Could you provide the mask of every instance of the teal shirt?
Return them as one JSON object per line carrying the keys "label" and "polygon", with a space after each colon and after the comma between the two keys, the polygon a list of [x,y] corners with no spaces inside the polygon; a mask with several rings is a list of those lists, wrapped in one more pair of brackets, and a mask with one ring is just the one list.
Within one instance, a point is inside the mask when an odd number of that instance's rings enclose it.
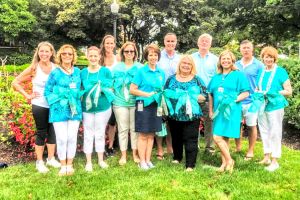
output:
{"label": "teal shirt", "polygon": [[71,120],[82,120],[82,111],[80,99],[81,95],[80,86],[81,86],[80,71],[78,68],[74,67],[72,74],[66,74],[59,68],[54,69],[49,75],[47,82],[46,82],[44,94],[49,105],[49,122],[59,122]]}
{"label": "teal shirt", "polygon": [[[129,68],[127,68],[124,62],[120,62],[119,64],[114,67],[112,71],[113,75],[113,86],[115,97],[114,102],[113,100],[113,105],[118,106],[128,107],[132,107],[135,106],[135,96],[130,94],[129,91],[130,85],[139,68],[143,67],[141,66],[143,65],[138,62],[134,62],[133,64],[134,65]],[[124,91],[126,91],[126,88],[128,93],[127,99],[125,98]]]}
{"label": "teal shirt", "polygon": [[226,75],[220,74],[216,74],[212,79],[208,86],[208,91],[213,97],[213,103],[214,115],[216,115],[213,120],[213,134],[215,135],[232,138],[239,138],[240,134],[240,124],[242,117],[242,106],[241,102],[236,103],[235,101],[238,95],[243,92],[251,90],[250,89],[249,83],[246,77],[241,71],[235,70]]}
{"label": "teal shirt", "polygon": [[[169,113],[169,117],[174,120],[179,121],[192,121],[198,119],[202,116],[202,111],[199,103],[198,102],[198,96],[203,92],[201,88],[200,84],[202,84],[202,80],[198,76],[194,76],[194,78],[187,82],[179,82],[176,78],[176,74],[170,76],[166,82],[164,93],[164,96],[168,107]],[[186,111],[187,101],[188,97],[190,100],[190,104],[193,112],[189,116]]]}
{"label": "teal shirt", "polygon": [[[104,111],[110,108],[114,96],[112,90],[111,91],[112,85],[112,76],[110,70],[105,67],[100,67],[100,69],[96,72],[89,72],[87,68],[82,69],[81,74],[80,74],[82,82],[82,86],[84,90],[84,94],[82,100],[82,106],[83,112],[94,113]],[[100,81],[100,85],[101,91],[97,101],[94,100],[97,99],[97,89],[95,88],[98,82],[99,81]],[[91,100],[91,105],[89,110],[88,108],[88,103],[90,98]]]}
{"label": "teal shirt", "polygon": [[[268,102],[264,110],[268,112],[284,108],[285,107],[289,104],[288,103],[283,95],[282,95],[278,92],[284,89],[283,86],[284,82],[288,80],[289,78],[287,71],[283,68],[278,66],[273,79],[270,89],[267,94],[268,97],[268,93],[271,94],[276,94],[279,96],[275,97],[279,100],[273,101],[268,101]],[[271,74],[271,71],[266,71],[263,78],[262,83],[262,90],[265,91],[267,86],[268,81]],[[262,70],[260,70],[260,71],[257,78],[257,85],[259,81],[262,73]]]}
{"label": "teal shirt", "polygon": [[[157,92],[162,91],[163,87],[165,83],[165,74],[163,70],[156,65],[156,69],[155,70],[151,70],[148,65],[147,63],[146,65],[140,68],[132,81],[133,84],[137,85],[139,90],[146,92]],[[144,100],[147,98],[138,96],[137,95],[136,100]],[[157,99],[156,96],[155,99]],[[147,97],[150,98],[152,97]]]}

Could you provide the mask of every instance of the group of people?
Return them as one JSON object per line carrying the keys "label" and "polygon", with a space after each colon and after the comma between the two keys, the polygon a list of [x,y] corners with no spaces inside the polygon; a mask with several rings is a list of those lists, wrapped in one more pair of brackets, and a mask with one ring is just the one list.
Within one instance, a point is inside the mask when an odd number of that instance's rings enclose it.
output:
{"label": "group of people", "polygon": [[[246,125],[250,127],[249,148],[244,160],[251,160],[254,155],[254,148],[257,136],[257,120],[264,148],[264,158],[260,163],[268,165],[267,170],[273,171],[279,168],[278,159],[281,155],[281,142],[284,107],[288,105],[285,96],[291,95],[292,90],[288,75],[284,68],[277,66],[278,52],[274,47],[264,47],[261,53],[262,62],[253,57],[253,44],[247,40],[241,42],[240,49],[243,58],[237,62],[232,51],[225,50],[218,57],[209,51],[212,44],[212,36],[206,33],[198,37],[198,52],[188,55],[180,55],[176,52],[177,36],[173,33],[167,33],[164,38],[164,48],[161,52],[157,45],[151,44],[146,47],[143,53],[145,64],[143,65],[137,61],[138,53],[135,43],[126,41],[120,49],[118,55],[114,55],[115,39],[112,35],[105,36],[99,48],[95,46],[89,47],[87,51],[88,67],[81,70],[74,66],[77,60],[76,49],[71,45],[63,45],[56,54],[52,44],[43,41],[39,44],[33,57],[32,64],[13,81],[13,87],[31,101],[33,114],[36,125],[36,142],[35,151],[37,156],[36,167],[39,172],[44,173],[49,172],[47,166],[60,168],[59,176],[74,174],[73,161],[76,152],[78,128],[82,120],[84,131],[84,152],[86,156],[85,170],[89,172],[93,171],[92,154],[94,146],[98,156],[98,164],[102,169],[109,166],[104,160],[105,144],[105,132],[108,123],[109,143],[106,152],[113,153],[113,140],[117,126],[121,156],[118,164],[125,165],[127,161],[127,151],[129,140],[132,151],[132,158],[143,171],[156,167],[152,161],[152,150],[155,139],[157,143],[157,159],[164,159],[163,137],[166,137],[167,152],[173,154],[173,164],[181,163],[185,151],[185,167],[187,171],[193,171],[197,161],[200,118],[204,120],[205,140],[205,151],[212,154],[215,150],[214,143],[220,149],[222,163],[218,170],[232,172],[235,163],[230,154],[229,138],[236,138],[237,151],[241,151],[241,122],[244,117]],[[28,94],[23,88],[21,84],[31,78],[33,83],[32,93]],[[45,143],[48,151],[48,157],[45,165],[43,155]],[[55,159],[55,143],[60,163]]]}

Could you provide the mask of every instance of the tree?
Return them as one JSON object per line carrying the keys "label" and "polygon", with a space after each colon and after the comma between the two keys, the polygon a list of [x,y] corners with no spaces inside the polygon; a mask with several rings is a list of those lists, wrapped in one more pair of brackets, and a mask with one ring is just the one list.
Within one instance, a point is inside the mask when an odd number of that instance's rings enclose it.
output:
{"label": "tree", "polygon": [[6,43],[11,42],[18,38],[18,36],[22,33],[24,33],[31,32],[33,27],[34,26],[36,22],[35,18],[28,10],[28,4],[29,6],[28,0],[1,0],[0,7],[0,37],[2,33],[2,37]]}

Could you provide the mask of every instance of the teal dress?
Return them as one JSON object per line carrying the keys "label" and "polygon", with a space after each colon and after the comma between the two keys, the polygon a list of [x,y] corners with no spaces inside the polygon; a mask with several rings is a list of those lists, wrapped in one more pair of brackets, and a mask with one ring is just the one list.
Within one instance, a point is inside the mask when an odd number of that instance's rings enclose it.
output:
{"label": "teal dress", "polygon": [[82,92],[80,90],[81,84],[80,73],[80,69],[74,67],[72,74],[66,74],[59,68],[54,69],[49,75],[48,80],[45,86],[45,90],[44,94],[49,105],[50,112],[49,117],[49,122],[59,122],[71,120],[82,120],[82,110],[80,98],[82,96]]}
{"label": "teal dress", "polygon": [[120,62],[120,63],[116,65],[113,69],[113,86],[115,97],[114,102],[113,100],[113,105],[118,106],[127,107],[131,107],[135,106],[135,100],[136,102],[135,96],[130,94],[129,91],[130,85],[139,68],[143,67],[142,66],[139,62],[134,62],[132,68],[131,66],[128,70],[126,67],[124,62]]}
{"label": "teal dress", "polygon": [[242,109],[241,102],[236,103],[235,101],[240,93],[245,92],[250,90],[250,86],[246,77],[241,71],[236,70],[231,72],[228,74],[217,74],[213,77],[208,86],[208,92],[212,95],[213,99],[213,110],[214,114],[213,119],[213,134],[219,136],[231,138],[240,138],[240,125],[242,117]]}
{"label": "teal dress", "polygon": [[114,99],[114,95],[112,91],[112,76],[110,70],[105,67],[100,67],[100,69],[96,72],[89,72],[88,68],[84,68],[81,72],[80,77],[81,75],[82,85],[84,90],[84,94],[82,100],[82,106],[83,112],[91,113],[95,113],[104,111],[110,108],[111,107],[111,103]]}

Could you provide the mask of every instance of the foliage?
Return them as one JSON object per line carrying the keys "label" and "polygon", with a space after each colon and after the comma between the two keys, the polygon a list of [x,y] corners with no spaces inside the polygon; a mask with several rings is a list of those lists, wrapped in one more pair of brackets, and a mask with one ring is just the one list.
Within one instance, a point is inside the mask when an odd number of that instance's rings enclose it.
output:
{"label": "foliage", "polygon": [[293,96],[288,98],[289,105],[285,110],[285,117],[288,122],[289,123],[295,125],[299,130],[300,128],[300,112],[299,114],[300,106],[300,75],[299,71],[300,67],[300,60],[298,59],[289,59],[285,60],[281,60],[279,61],[279,65],[284,66],[288,72],[289,76],[292,85],[293,91]]}
{"label": "foliage", "polygon": [[[18,152],[20,152],[20,156],[27,155],[31,151],[34,146],[34,138],[35,128],[33,124],[33,119],[31,111],[31,105],[25,100],[23,96],[18,93],[14,92],[11,87],[11,83],[14,77],[9,75],[9,74],[5,67],[1,67],[0,86],[0,122],[0,137],[1,141],[16,142],[18,143]],[[24,85],[24,89],[30,92],[31,88],[31,84],[29,82]]]}
{"label": "foliage", "polygon": [[19,53],[14,53],[10,55],[9,55],[7,64],[18,65],[22,65],[28,63],[30,63],[32,59],[32,55],[25,54]]}
{"label": "foliage", "polygon": [[4,38],[4,39],[7,43],[11,40],[15,39],[22,33],[24,33],[32,31],[33,26],[35,23],[35,17],[30,13],[28,9],[28,4],[29,6],[28,0],[1,0],[0,7],[0,37],[2,33]]}
{"label": "foliage", "polygon": [[77,155],[74,161],[75,173],[73,176],[65,177],[58,177],[58,169],[51,168],[49,173],[45,174],[38,174],[33,163],[23,164],[10,167],[1,171],[0,176],[0,186],[1,188],[0,199],[100,199],[104,200],[109,199],[140,199],[151,200],[149,199],[165,200],[178,199],[183,200],[187,199],[194,200],[199,199],[216,200],[220,199],[245,200],[259,200],[257,199],[276,200],[282,199],[289,200],[294,200],[299,199],[300,193],[300,177],[299,168],[300,152],[296,150],[292,150],[283,146],[283,156],[280,160],[280,166],[279,170],[273,173],[264,170],[264,166],[258,164],[257,161],[262,159],[263,155],[261,142],[256,143],[255,156],[253,161],[244,161],[243,157],[246,152],[247,144],[245,140],[242,154],[232,153],[236,162],[233,174],[222,174],[215,171],[216,167],[220,166],[220,153],[211,156],[204,153],[204,144],[202,141],[195,171],[190,173],[184,171],[184,164],[171,164],[172,157],[168,156],[164,161],[159,161],[153,158],[154,163],[156,167],[148,171],[141,171],[132,160],[131,152],[128,153],[129,160],[125,166],[119,166],[118,161],[120,157],[120,152],[114,157],[107,160],[110,167],[107,169],[102,169],[97,165],[96,156],[94,153],[93,167],[94,171],[91,173],[84,172],[85,160],[84,155]]}

